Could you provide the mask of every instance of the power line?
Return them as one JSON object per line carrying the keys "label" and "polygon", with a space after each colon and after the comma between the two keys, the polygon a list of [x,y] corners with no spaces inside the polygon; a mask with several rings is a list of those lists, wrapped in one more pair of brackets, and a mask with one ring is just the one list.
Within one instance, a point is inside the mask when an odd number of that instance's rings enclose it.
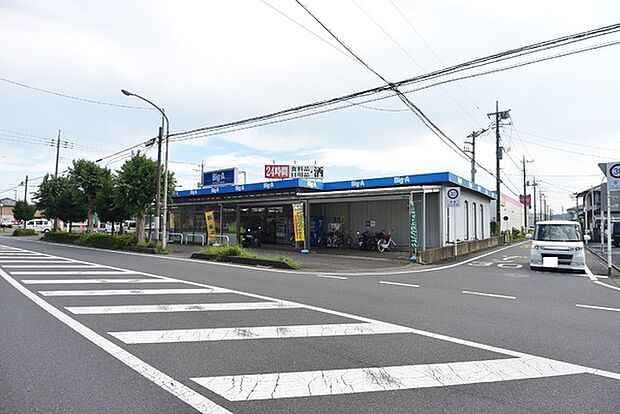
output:
{"label": "power line", "polygon": [[526,132],[521,130],[520,133],[537,138],[545,140],[553,141],[558,142],[564,144],[572,145],[586,148],[607,151],[611,151],[620,152],[620,150],[612,148],[606,147],[600,147],[589,145],[573,142],[563,139],[553,138],[544,136],[537,134]]}
{"label": "power line", "polygon": [[78,97],[37,87],[5,78],[0,76],[0,81],[20,87],[44,93],[60,97],[74,100],[88,103],[106,106],[128,109],[151,110],[153,108],[119,104],[85,98]]}

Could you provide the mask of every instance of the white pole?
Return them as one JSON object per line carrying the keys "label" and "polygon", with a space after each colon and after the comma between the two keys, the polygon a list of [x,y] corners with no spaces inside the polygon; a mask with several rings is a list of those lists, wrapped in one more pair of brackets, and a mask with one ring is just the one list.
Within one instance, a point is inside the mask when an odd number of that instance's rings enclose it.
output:
{"label": "white pole", "polygon": [[608,268],[608,276],[612,275],[611,274],[612,264],[612,241],[611,236],[612,232],[610,200],[610,195],[609,180],[607,180],[606,188],[607,190],[607,194],[606,198],[607,202],[607,253]]}

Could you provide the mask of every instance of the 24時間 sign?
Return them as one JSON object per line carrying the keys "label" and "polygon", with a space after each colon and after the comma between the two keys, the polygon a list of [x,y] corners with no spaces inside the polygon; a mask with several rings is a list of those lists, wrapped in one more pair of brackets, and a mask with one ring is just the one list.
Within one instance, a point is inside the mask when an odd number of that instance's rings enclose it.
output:
{"label": "24\u6642\u9593 sign", "polygon": [[300,165],[296,164],[290,165],[280,165],[273,164],[264,166],[264,174],[265,178],[272,179],[302,178],[305,179],[324,179],[324,167],[315,165]]}

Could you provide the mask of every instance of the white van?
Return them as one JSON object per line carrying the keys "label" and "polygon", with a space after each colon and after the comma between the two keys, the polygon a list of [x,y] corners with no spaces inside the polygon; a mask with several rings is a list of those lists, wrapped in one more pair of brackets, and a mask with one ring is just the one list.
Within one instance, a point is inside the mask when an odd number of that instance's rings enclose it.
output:
{"label": "white van", "polygon": [[30,220],[26,222],[26,229],[32,229],[38,232],[46,233],[47,232],[52,230],[53,225],[52,221],[50,221],[46,219],[40,218],[42,219],[36,219]]}
{"label": "white van", "polygon": [[582,237],[581,227],[579,222],[558,220],[536,222],[534,234],[527,234],[526,237],[532,239],[532,243],[530,255],[530,267],[532,270],[549,269],[557,269],[585,271],[586,262],[585,258],[584,243],[590,240],[590,236],[586,235]]}

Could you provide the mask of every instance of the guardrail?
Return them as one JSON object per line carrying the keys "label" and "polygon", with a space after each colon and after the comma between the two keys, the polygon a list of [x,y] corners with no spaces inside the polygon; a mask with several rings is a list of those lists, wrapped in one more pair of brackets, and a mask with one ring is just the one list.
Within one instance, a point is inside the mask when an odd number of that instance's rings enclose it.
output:
{"label": "guardrail", "polygon": [[188,244],[189,240],[190,241],[190,237],[192,239],[191,241],[194,242],[195,242],[197,237],[199,237],[201,242],[201,245],[204,246],[205,244],[205,236],[206,235],[202,234],[189,233],[185,235],[185,244]]}
{"label": "guardrail", "polygon": [[[220,235],[222,234],[218,235],[210,236],[216,238],[216,240],[220,239],[225,242],[224,246],[228,247],[230,244],[230,237],[227,235]],[[222,244],[221,242],[220,245]],[[214,244],[215,246],[215,243]]]}

